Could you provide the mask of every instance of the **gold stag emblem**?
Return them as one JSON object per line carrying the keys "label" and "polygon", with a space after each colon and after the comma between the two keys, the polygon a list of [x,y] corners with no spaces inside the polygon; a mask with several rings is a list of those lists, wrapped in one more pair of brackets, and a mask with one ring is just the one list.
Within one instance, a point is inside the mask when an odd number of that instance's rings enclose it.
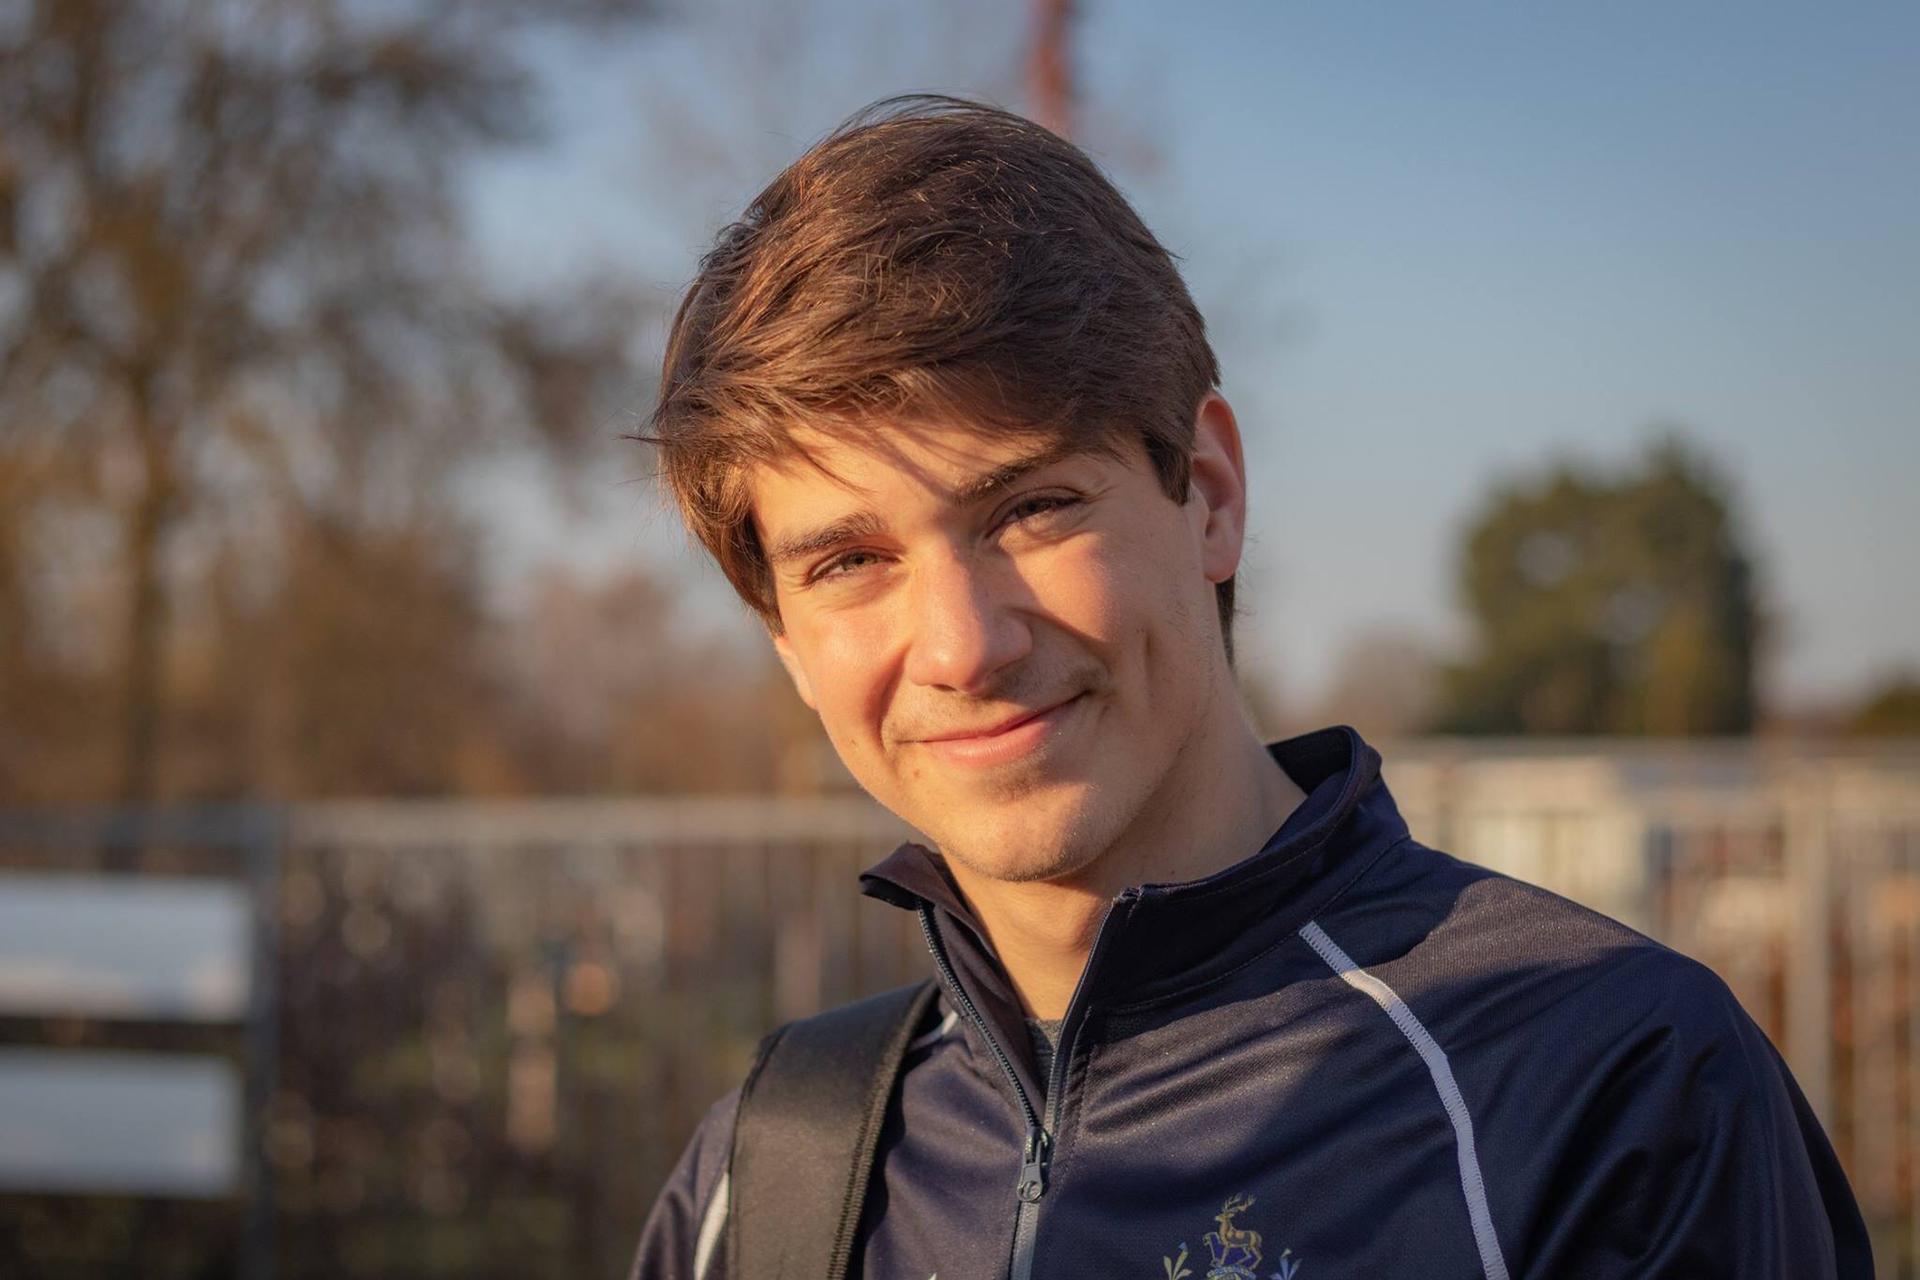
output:
{"label": "gold stag emblem", "polygon": [[1260,1263],[1262,1236],[1256,1231],[1235,1228],[1233,1218],[1251,1208],[1254,1203],[1253,1197],[1237,1193],[1229,1198],[1215,1219],[1218,1224],[1217,1232],[1209,1233],[1203,1240],[1213,1254],[1216,1264],[1227,1258],[1247,1258],[1249,1267],[1257,1267]]}
{"label": "gold stag emblem", "polygon": [[[1278,1269],[1265,1279],[1260,1274],[1263,1239],[1258,1231],[1236,1227],[1234,1219],[1254,1206],[1254,1198],[1241,1192],[1229,1197],[1215,1218],[1218,1228],[1202,1237],[1210,1259],[1204,1280],[1294,1280],[1301,1268],[1301,1260],[1293,1258],[1289,1248],[1275,1261]],[[1190,1256],[1189,1247],[1182,1242],[1176,1254],[1163,1257],[1164,1280],[1189,1280],[1195,1273],[1187,1266]]]}

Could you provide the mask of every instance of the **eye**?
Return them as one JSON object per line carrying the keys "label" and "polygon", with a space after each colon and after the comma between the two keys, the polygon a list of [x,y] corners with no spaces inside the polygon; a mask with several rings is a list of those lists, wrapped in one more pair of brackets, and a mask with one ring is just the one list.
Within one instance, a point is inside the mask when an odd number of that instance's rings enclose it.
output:
{"label": "eye", "polygon": [[847,576],[878,562],[880,557],[872,551],[853,550],[831,559],[814,571],[807,580],[809,584]]}
{"label": "eye", "polygon": [[1007,523],[1017,523],[1029,521],[1046,516],[1076,505],[1080,501],[1076,496],[1061,494],[1037,494],[1021,498],[1008,508],[1004,518]]}

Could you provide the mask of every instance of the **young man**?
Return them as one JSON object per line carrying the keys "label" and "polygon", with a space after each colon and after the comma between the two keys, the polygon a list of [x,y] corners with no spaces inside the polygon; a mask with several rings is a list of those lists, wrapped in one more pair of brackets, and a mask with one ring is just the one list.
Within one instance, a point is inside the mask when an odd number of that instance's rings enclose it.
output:
{"label": "young man", "polygon": [[[1232,592],[1247,504],[1241,439],[1198,314],[1167,253],[1082,152],[1026,120],[975,104],[917,98],[883,105],[801,156],[719,237],[675,318],[652,434],[685,519],[768,627],[780,658],[859,784],[928,839],[902,848],[864,876],[863,891],[921,916],[941,986],[894,1079],[875,1082],[884,1113],[862,1207],[844,1227],[847,1274],[882,1280],[1114,1277],[1853,1277],[1871,1274],[1863,1225],[1833,1153],[1773,1048],[1709,971],[1603,917],[1417,844],[1396,812],[1372,749],[1341,727],[1263,748],[1243,715],[1231,671]],[[732,1276],[757,1208],[736,1177],[738,1092],[713,1108],[652,1212],[634,1269],[641,1280]]]}

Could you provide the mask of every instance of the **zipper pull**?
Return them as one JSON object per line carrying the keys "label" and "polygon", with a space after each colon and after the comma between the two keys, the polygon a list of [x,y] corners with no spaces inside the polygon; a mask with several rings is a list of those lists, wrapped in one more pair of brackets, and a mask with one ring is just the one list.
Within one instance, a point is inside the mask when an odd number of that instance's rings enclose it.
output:
{"label": "zipper pull", "polygon": [[1023,1160],[1017,1191],[1018,1198],[1025,1203],[1035,1203],[1045,1196],[1047,1169],[1050,1158],[1050,1136],[1045,1129],[1036,1125],[1029,1128],[1023,1147]]}

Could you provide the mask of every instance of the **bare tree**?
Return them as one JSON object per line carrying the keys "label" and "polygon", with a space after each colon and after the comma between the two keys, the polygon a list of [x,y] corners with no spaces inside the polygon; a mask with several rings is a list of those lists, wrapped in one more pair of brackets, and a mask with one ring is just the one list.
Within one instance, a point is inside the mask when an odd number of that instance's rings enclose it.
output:
{"label": "bare tree", "polygon": [[112,568],[119,595],[117,793],[131,803],[154,797],[178,559],[262,493],[337,521],[368,517],[438,492],[456,461],[509,441],[564,443],[577,437],[622,364],[628,323],[613,292],[559,309],[493,298],[480,285],[460,239],[454,181],[459,160],[477,148],[530,141],[538,132],[531,82],[518,63],[519,37],[535,25],[575,27],[634,16],[639,0],[402,0],[380,7],[333,0],[224,3],[214,0],[30,0],[0,7],[0,469],[11,564],[30,556],[39,520],[67,508],[105,513],[115,531]]}
{"label": "bare tree", "polygon": [[882,0],[707,0],[684,9],[672,22],[671,54],[635,86],[635,113],[649,124],[637,137],[638,160],[647,171],[673,173],[676,181],[649,189],[650,203],[677,216],[690,249],[738,211],[751,195],[819,136],[854,110],[885,96],[909,92],[948,92],[1014,104],[1021,94],[1025,36],[1021,17],[1029,0],[991,0],[965,5],[908,7]]}

